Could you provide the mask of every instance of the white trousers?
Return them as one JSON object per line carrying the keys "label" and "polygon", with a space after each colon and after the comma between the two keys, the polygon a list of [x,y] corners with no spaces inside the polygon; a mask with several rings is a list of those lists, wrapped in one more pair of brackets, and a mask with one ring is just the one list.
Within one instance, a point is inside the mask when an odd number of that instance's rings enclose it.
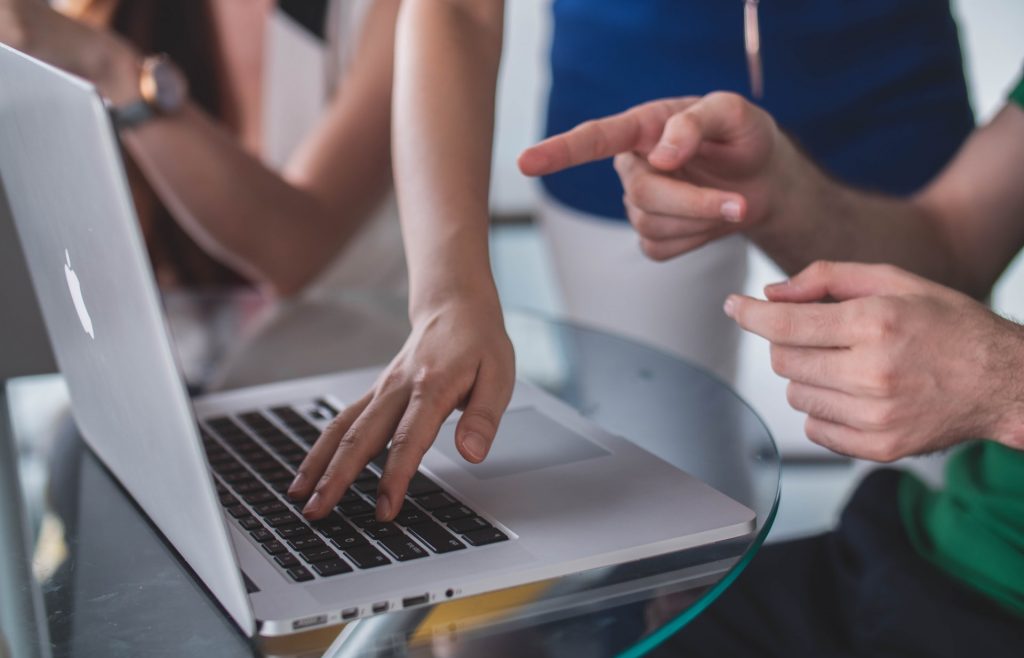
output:
{"label": "white trousers", "polygon": [[545,196],[538,207],[539,225],[551,255],[566,315],[571,320],[640,341],[696,363],[731,383],[735,380],[740,332],[734,322],[724,315],[722,306],[727,294],[742,291],[747,272],[747,242],[739,235],[711,243],[698,250],[665,262],[657,262],[646,257],[640,249],[638,236],[628,223],[611,221],[576,211]]}

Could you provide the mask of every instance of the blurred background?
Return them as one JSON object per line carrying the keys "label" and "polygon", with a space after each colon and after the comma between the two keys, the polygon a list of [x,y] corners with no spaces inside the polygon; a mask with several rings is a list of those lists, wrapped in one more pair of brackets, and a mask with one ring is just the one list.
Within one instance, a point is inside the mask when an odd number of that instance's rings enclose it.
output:
{"label": "blurred background", "polygon": [[[494,265],[505,304],[557,314],[560,307],[544,245],[528,221],[537,196],[533,182],[520,175],[515,164],[518,153],[542,134],[544,103],[547,86],[547,51],[550,35],[550,3],[536,0],[509,0],[506,28],[505,54],[501,75],[492,192],[493,212],[500,222],[494,232]],[[953,4],[959,25],[972,104],[979,124],[989,119],[1002,103],[1024,67],[1024,39],[1020,38],[1024,20],[1024,3],[1019,0],[955,0]],[[742,343],[737,388],[768,424],[785,457],[826,457],[828,453],[803,438],[803,417],[785,404],[785,382],[770,370],[767,343],[746,335]],[[1019,257],[997,288],[993,300],[995,308],[1010,316],[1024,318],[1024,268]],[[785,278],[781,272],[755,249],[750,249],[751,268],[746,287],[747,294],[758,295],[765,284]]]}

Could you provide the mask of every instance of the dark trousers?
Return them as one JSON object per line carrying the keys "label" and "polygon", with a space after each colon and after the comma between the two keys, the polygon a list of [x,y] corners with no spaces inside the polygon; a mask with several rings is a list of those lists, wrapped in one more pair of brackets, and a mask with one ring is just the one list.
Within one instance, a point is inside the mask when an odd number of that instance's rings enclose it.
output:
{"label": "dark trousers", "polygon": [[853,495],[835,531],[811,538],[764,547],[733,586],[694,621],[652,654],[656,656],[781,656],[850,657],[854,656],[931,657],[1024,657],[1024,620],[1002,609],[982,595],[953,580],[916,554],[906,537],[896,504],[900,472],[882,469],[869,475]]}

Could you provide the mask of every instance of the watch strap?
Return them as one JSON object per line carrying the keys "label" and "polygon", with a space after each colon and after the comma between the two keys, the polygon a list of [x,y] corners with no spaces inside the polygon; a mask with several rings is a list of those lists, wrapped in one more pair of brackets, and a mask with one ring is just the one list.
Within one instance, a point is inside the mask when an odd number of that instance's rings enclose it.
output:
{"label": "watch strap", "polygon": [[125,130],[133,128],[155,117],[157,114],[152,106],[144,100],[138,100],[122,106],[112,108],[111,113],[115,127],[119,130]]}

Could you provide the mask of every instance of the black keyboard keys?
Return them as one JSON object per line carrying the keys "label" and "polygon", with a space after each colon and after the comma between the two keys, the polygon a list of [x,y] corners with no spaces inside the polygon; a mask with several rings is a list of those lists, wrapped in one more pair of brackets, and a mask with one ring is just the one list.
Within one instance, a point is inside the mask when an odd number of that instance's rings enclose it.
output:
{"label": "black keyboard keys", "polygon": [[489,523],[478,517],[470,517],[453,521],[448,524],[448,528],[454,532],[461,534],[485,528],[491,527]]}
{"label": "black keyboard keys", "polygon": [[364,544],[350,548],[345,549],[345,554],[359,569],[367,569],[381,566],[392,563],[385,555],[369,544]]}
{"label": "black keyboard keys", "polygon": [[368,545],[367,539],[360,534],[354,534],[352,535],[348,535],[336,536],[331,538],[331,543],[339,549],[347,551],[359,546]]}
{"label": "black keyboard keys", "polygon": [[270,555],[277,555],[287,552],[287,548],[278,541],[272,540],[262,544],[262,548]]}
{"label": "black keyboard keys", "polygon": [[287,570],[288,575],[297,582],[305,582],[313,579],[313,577],[308,570],[301,566],[297,566]]}
{"label": "black keyboard keys", "polygon": [[325,547],[302,551],[300,554],[301,558],[305,561],[313,564],[326,561],[332,561],[337,559],[337,554],[329,548]]}
{"label": "black keyboard keys", "polygon": [[283,553],[285,554],[278,555],[274,557],[275,562],[284,568],[288,569],[300,565],[299,559],[289,553]]}
{"label": "black keyboard keys", "polygon": [[459,504],[458,502],[445,492],[438,492],[424,495],[416,498],[416,502],[425,510],[431,511]]}
{"label": "black keyboard keys", "polygon": [[428,494],[442,491],[440,487],[426,476],[417,472],[413,477],[408,487],[407,494],[412,497],[417,497]]}
{"label": "black keyboard keys", "polygon": [[463,535],[467,542],[474,546],[481,546],[507,540],[508,538],[505,534],[496,528],[491,527],[472,531]]}
{"label": "black keyboard keys", "polygon": [[342,560],[338,559],[327,561],[321,561],[313,564],[313,570],[323,577],[328,577],[353,571],[352,567]]}
{"label": "black keyboard keys", "polygon": [[463,505],[458,505],[444,508],[434,511],[434,515],[440,522],[449,523],[455,520],[475,516],[474,512]]}
{"label": "black keyboard keys", "polygon": [[395,521],[399,524],[405,526],[410,526],[431,521],[430,517],[424,512],[416,508],[412,504],[407,502],[403,507],[402,511],[397,515]]}
{"label": "black keyboard keys", "polygon": [[420,524],[410,527],[408,530],[430,548],[433,552],[440,553],[444,553],[464,549],[465,545],[440,525],[433,523],[427,524]]}
{"label": "black keyboard keys", "polygon": [[381,545],[398,561],[406,561],[421,558],[427,556],[427,552],[417,544],[405,535],[397,535],[380,541]]}

